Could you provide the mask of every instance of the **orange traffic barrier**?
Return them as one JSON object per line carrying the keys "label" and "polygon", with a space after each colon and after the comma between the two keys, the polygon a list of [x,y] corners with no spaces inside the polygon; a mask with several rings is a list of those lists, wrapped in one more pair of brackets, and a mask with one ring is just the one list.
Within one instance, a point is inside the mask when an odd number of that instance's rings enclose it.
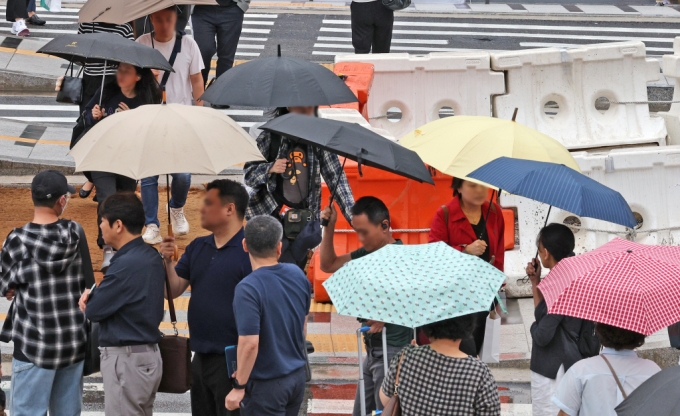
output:
{"label": "orange traffic barrier", "polygon": [[502,213],[504,218],[505,229],[504,233],[505,247],[505,251],[514,249],[515,243],[515,214],[513,210],[509,209],[502,209]]}
{"label": "orange traffic barrier", "polygon": [[[334,67],[334,72],[339,75],[342,75],[346,77],[345,82],[355,94],[358,99],[359,108],[357,111],[363,113],[366,102],[367,103],[374,74],[374,68],[373,64],[356,62],[343,62],[341,63],[337,63]],[[332,106],[334,108],[349,108],[341,104]]]}

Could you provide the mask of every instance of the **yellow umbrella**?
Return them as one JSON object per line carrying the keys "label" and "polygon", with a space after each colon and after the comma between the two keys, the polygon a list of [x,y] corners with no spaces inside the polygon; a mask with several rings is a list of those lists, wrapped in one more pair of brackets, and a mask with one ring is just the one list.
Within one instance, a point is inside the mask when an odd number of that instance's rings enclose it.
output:
{"label": "yellow umbrella", "polygon": [[400,139],[400,143],[407,148],[416,152],[424,162],[442,172],[455,177],[463,178],[476,169],[500,157],[509,157],[562,164],[580,172],[580,168],[568,150],[559,142],[540,132],[510,120],[478,116],[454,116],[440,119],[429,123],[419,128]]}

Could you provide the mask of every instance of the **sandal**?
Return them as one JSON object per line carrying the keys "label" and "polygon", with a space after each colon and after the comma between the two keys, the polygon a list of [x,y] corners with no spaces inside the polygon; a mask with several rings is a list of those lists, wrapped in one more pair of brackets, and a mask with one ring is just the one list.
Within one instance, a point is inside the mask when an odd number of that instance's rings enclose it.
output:
{"label": "sandal", "polygon": [[88,189],[90,190],[86,190],[85,191],[84,186],[91,182],[88,181],[80,188],[79,193],[80,198],[82,198],[84,199],[89,197],[91,193],[94,188],[94,184],[92,184],[92,188]]}

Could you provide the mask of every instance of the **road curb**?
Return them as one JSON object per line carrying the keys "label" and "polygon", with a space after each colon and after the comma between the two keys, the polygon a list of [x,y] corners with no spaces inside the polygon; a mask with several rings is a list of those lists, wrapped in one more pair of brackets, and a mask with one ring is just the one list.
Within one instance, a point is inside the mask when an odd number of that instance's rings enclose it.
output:
{"label": "road curb", "polygon": [[0,89],[4,92],[20,92],[24,93],[28,92],[37,93],[45,93],[49,92],[53,93],[55,90],[56,77],[48,75],[33,74],[28,74],[18,71],[4,70],[0,70]]}

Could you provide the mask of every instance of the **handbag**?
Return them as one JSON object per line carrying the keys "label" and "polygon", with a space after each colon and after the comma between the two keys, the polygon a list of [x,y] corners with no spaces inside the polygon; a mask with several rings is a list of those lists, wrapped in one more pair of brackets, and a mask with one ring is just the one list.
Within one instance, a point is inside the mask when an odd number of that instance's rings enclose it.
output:
{"label": "handbag", "polygon": [[[62,84],[55,100],[60,103],[68,103],[77,104],[81,103],[83,91],[82,80],[80,76],[83,70],[83,65],[74,78],[73,73],[73,61],[71,61],[68,66],[65,74],[63,78]],[[70,68],[70,77],[68,74]]]}
{"label": "handbag", "polygon": [[382,413],[383,416],[401,416],[402,412],[398,395],[398,391],[400,371],[405,355],[405,350],[401,354],[395,377],[394,393],[383,410]]}
{"label": "handbag", "polygon": [[88,320],[86,320],[86,332],[87,336],[86,341],[86,347],[83,371],[83,376],[88,376],[100,371],[100,352],[98,347],[99,345],[98,338],[99,340],[99,324]]}
{"label": "handbag", "polygon": [[409,7],[411,4],[411,0],[381,0],[384,7],[385,7],[391,10],[396,11],[402,10]]}
{"label": "handbag", "polygon": [[[192,383],[191,360],[191,351],[189,338],[179,336],[176,326],[177,320],[172,296],[168,296],[168,302],[171,321],[175,334],[173,335],[163,335],[158,344],[162,360],[163,372],[158,392],[183,394],[191,389]],[[166,271],[166,288],[168,294],[172,293],[170,289],[170,284]]]}

